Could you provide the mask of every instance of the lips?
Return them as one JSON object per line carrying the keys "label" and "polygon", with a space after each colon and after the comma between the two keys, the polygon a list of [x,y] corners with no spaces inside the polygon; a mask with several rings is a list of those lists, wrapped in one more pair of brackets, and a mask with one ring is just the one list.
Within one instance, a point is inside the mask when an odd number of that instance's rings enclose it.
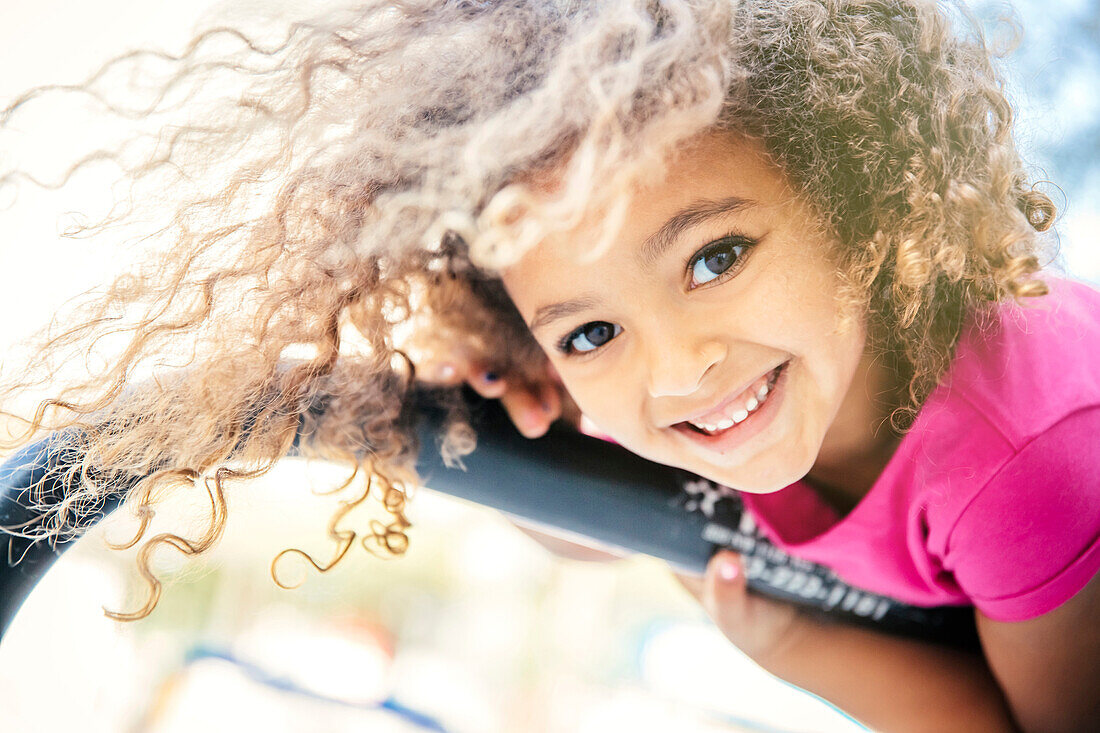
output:
{"label": "lips", "polygon": [[790,361],[788,360],[759,376],[742,386],[721,402],[717,406],[693,413],[669,426],[682,427],[689,427],[712,433],[716,429],[726,429],[741,422],[763,404],[769,391],[782,371]]}
{"label": "lips", "polygon": [[[726,428],[715,427],[713,431],[696,426],[692,421],[683,421],[670,426],[671,432],[691,444],[706,451],[723,456],[727,456],[769,429],[782,409],[786,391],[788,361],[754,381],[750,386],[765,377],[770,386],[763,402],[742,420]],[[742,389],[741,394],[735,395],[737,399],[747,398]],[[721,405],[736,404],[735,400],[726,400]],[[712,410],[703,413],[704,416],[715,414]]]}

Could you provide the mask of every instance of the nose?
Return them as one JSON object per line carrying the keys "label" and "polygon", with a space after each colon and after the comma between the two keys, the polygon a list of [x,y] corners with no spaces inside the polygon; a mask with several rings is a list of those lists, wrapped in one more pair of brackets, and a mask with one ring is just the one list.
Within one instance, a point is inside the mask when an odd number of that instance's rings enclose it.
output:
{"label": "nose", "polygon": [[655,331],[648,350],[648,389],[651,397],[683,396],[692,394],[699,388],[706,374],[727,356],[726,347],[720,341],[706,338],[697,339],[689,337],[682,333],[662,337]]}

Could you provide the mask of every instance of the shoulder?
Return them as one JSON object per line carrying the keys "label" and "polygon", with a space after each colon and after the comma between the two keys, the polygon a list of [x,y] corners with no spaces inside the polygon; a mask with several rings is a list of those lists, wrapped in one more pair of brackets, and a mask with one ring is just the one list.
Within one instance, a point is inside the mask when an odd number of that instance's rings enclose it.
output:
{"label": "shoulder", "polygon": [[1100,291],[1087,284],[1048,274],[1044,279],[1050,287],[1050,294],[1018,303],[1011,301],[994,304],[972,315],[961,336],[952,366],[942,385],[945,400],[964,403],[996,429],[1013,448],[1019,449],[1072,413],[1100,403]]}
{"label": "shoulder", "polygon": [[1086,284],[1049,276],[1050,294],[1018,305],[1013,302],[995,304],[970,318],[959,341],[951,368],[926,402],[904,443],[911,483],[924,487],[931,551],[945,552],[948,536],[961,515],[985,487],[1015,482],[1022,473],[1039,471],[1052,478],[1073,470],[1100,470],[1100,453],[1094,442],[1100,430],[1100,292]]}
{"label": "shoulder", "polygon": [[1002,302],[971,318],[960,341],[952,367],[916,424],[924,498],[925,544],[980,611],[997,620],[1030,619],[1059,605],[1084,586],[1100,566],[1100,291],[1088,285],[1057,277],[1046,277],[1051,293],[1022,305]]}
{"label": "shoulder", "polygon": [[947,529],[943,565],[954,574],[957,584],[980,610],[994,620],[1011,621],[1032,618],[1055,608],[1079,591],[1100,568],[1100,405],[1080,408],[1026,441],[981,485],[954,504]]}

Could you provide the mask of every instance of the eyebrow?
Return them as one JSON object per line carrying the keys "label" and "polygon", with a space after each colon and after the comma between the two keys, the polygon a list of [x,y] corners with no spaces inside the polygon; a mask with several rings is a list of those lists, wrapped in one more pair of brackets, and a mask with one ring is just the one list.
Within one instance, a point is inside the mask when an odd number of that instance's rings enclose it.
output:
{"label": "eyebrow", "polygon": [[713,218],[736,212],[755,205],[754,201],[740,197],[730,197],[718,200],[700,200],[694,202],[680,211],[665,222],[658,231],[648,237],[641,245],[638,256],[642,264],[648,266],[654,264],[685,231]]}
{"label": "eyebrow", "polygon": [[529,330],[533,332],[553,321],[566,317],[593,307],[598,303],[598,298],[590,295],[586,295],[549,305],[543,306],[537,309],[529,326]]}
{"label": "eyebrow", "polygon": [[[652,265],[685,231],[706,221],[753,206],[757,202],[739,197],[729,197],[718,200],[699,200],[682,209],[666,221],[658,231],[647,237],[639,249],[638,256],[645,266]],[[591,294],[540,307],[536,310],[528,329],[533,332],[556,320],[573,315],[593,307],[599,303],[599,299]]]}

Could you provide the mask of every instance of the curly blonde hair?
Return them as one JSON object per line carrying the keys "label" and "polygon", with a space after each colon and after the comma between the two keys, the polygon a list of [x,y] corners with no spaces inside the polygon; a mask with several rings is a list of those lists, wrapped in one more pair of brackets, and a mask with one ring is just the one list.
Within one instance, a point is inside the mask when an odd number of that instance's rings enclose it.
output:
{"label": "curly blonde hair", "polygon": [[[134,190],[179,191],[179,205],[167,207],[163,195],[148,198],[153,214],[168,212],[149,259],[43,335],[30,360],[0,382],[0,406],[11,416],[20,397],[48,390],[15,443],[44,430],[70,429],[82,452],[78,463],[57,467],[67,488],[63,499],[38,494],[39,521],[14,531],[34,539],[58,538],[82,529],[82,519],[121,482],[143,522],[128,547],[144,540],[138,561],[150,590],[145,604],[117,619],[143,618],[156,604],[161,585],[150,567],[151,553],[164,544],[193,555],[214,544],[224,528],[226,482],[267,472],[302,434],[302,451],[345,462],[370,476],[366,496],[376,491],[391,516],[360,539],[369,551],[399,555],[408,544],[404,502],[416,451],[408,395],[416,371],[401,347],[411,334],[454,332],[497,360],[493,367],[518,379],[536,380],[544,360],[494,274],[555,228],[567,226],[593,206],[606,209],[609,230],[621,214],[614,195],[643,166],[660,165],[677,145],[715,128],[758,140],[834,232],[845,297],[865,309],[872,341],[907,380],[894,420],[902,431],[950,362],[964,316],[984,303],[1044,294],[1036,235],[1054,221],[1053,204],[1029,185],[1011,135],[1012,113],[980,32],[962,11],[918,0],[752,0],[472,1],[362,2],[292,26],[284,41],[269,47],[231,26],[206,29],[180,57],[152,54],[173,69],[146,107],[128,107],[102,80],[153,63],[147,51],[116,58],[79,87],[32,89],[0,112],[0,129],[45,94],[84,92],[124,119],[167,117],[148,149],[135,156],[132,144],[78,160],[63,178],[105,156],[117,161]],[[211,500],[209,527],[197,537],[144,536],[157,494],[178,481],[205,485]],[[50,375],[106,338],[125,343],[105,365],[62,383]],[[561,183],[552,195],[532,190],[529,174],[553,166]],[[345,503],[330,526],[335,564],[358,536],[336,527]],[[451,441],[443,448],[457,455],[471,446]],[[34,177],[13,169],[0,182]],[[107,232],[111,217],[86,229]]]}

